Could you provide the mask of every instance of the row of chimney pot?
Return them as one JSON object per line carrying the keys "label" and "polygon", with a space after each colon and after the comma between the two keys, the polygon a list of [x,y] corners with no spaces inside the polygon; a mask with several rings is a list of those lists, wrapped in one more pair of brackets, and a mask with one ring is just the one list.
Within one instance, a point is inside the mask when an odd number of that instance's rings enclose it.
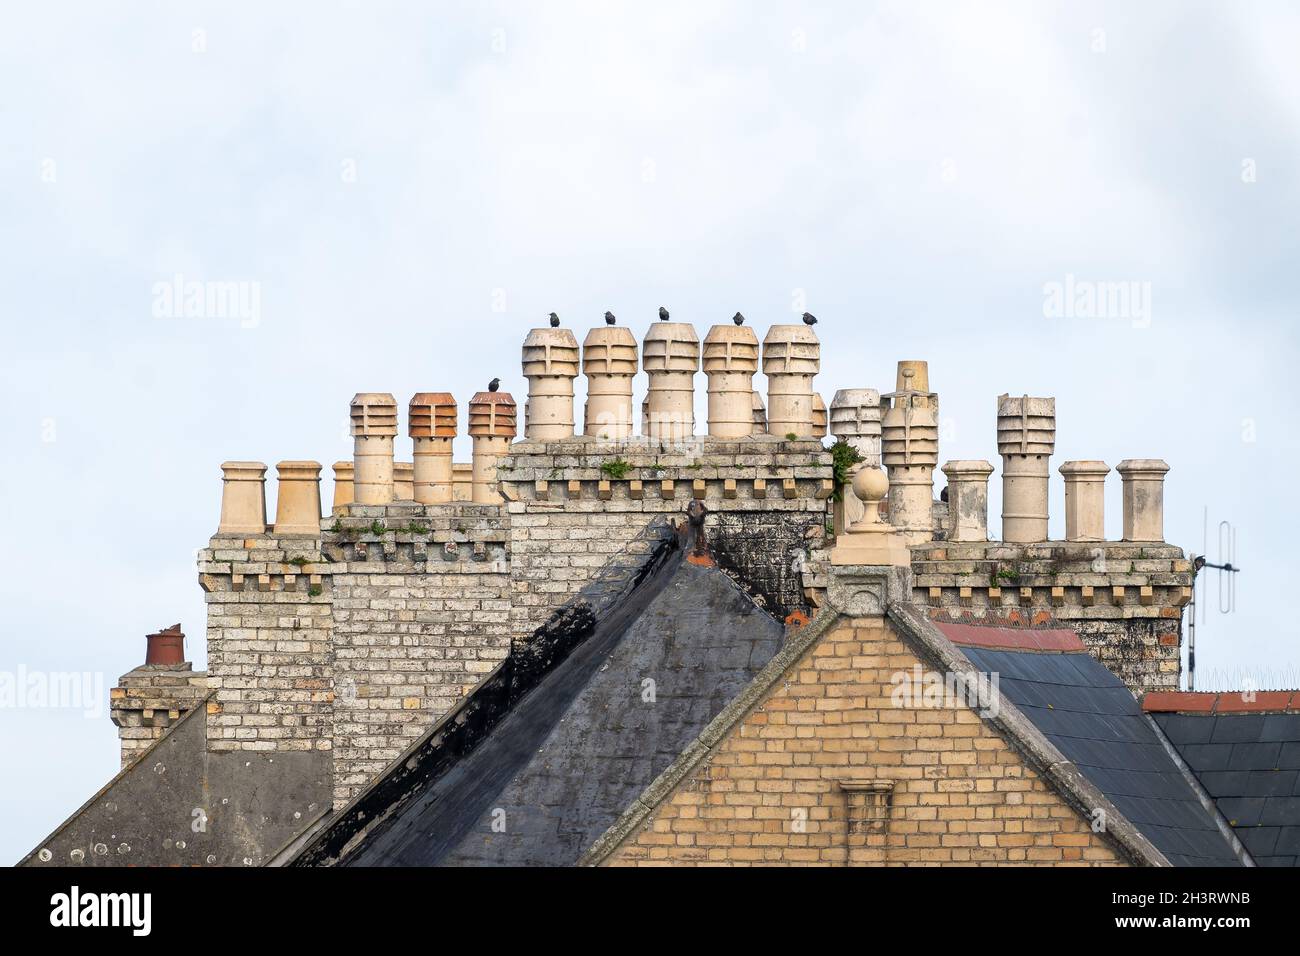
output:
{"label": "row of chimney pot", "polygon": [[[773,325],[762,345],[762,366],[769,379],[768,409],[751,386],[761,352],[755,333],[743,325],[717,325],[704,340],[703,365],[709,380],[709,436],[735,439],[765,432],[817,439],[829,432],[852,445],[863,459],[849,477],[864,467],[888,470],[888,519],[910,546],[932,538],[933,473],[939,462],[938,395],[930,391],[926,361],[899,361],[894,392],[883,395],[873,388],[837,391],[828,410],[811,386],[819,367],[819,343],[810,325]],[[398,404],[390,393],[360,393],[351,402],[354,462],[337,463],[334,506],[409,500],[430,505],[461,500],[451,446],[457,431],[457,405],[449,392],[424,392],[412,396],[407,414],[414,461],[395,463],[393,443],[398,431]],[[1002,541],[1031,544],[1048,540],[1049,460],[1055,445],[1055,399],[1001,395],[997,407],[997,444],[1003,463]],[[655,322],[645,338],[641,356],[651,384],[643,406],[643,434],[664,441],[693,436],[693,377],[700,366],[700,345],[689,323]],[[532,329],[523,346],[523,370],[529,381],[525,431],[529,440],[561,440],[573,436],[573,381],[579,369],[578,343],[566,328]],[[608,325],[590,330],[582,350],[582,368],[589,380],[586,435],[613,440],[632,436],[632,380],[637,371],[637,344],[629,329]],[[517,434],[516,404],[510,394],[491,390],[477,393],[469,403],[468,431],[473,441],[468,500],[481,504],[500,504],[496,467]],[[1169,466],[1158,460],[1136,459],[1117,466],[1124,484],[1124,541],[1163,541],[1163,477]],[[987,541],[987,482],[994,468],[985,461],[951,461],[942,466],[949,483],[949,535],[955,541]],[[1104,541],[1104,462],[1067,462],[1059,469],[1066,480],[1066,539],[1072,541]],[[320,525],[319,464],[293,461],[278,464],[281,488],[273,531],[278,534],[317,534]],[[250,462],[226,462],[220,533],[261,533],[266,527],[263,486],[266,465]],[[845,495],[835,508],[837,532],[862,520],[865,506],[855,495]]]}

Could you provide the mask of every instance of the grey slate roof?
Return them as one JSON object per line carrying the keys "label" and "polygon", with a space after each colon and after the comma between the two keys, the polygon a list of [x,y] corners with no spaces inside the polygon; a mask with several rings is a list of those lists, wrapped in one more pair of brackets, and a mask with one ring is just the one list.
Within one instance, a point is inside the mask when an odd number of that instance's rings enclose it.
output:
{"label": "grey slate roof", "polygon": [[1229,866],[1241,863],[1224,835],[1124,684],[1086,651],[1060,653],[958,646],[979,670],[998,675],[1000,693],[1009,700],[1176,866]]}
{"label": "grey slate roof", "polygon": [[1296,866],[1300,861],[1300,713],[1219,713],[1215,714],[1159,713],[1151,715],[1233,828],[1257,864],[1264,866]]}
{"label": "grey slate roof", "polygon": [[[625,630],[588,639],[514,707],[486,739],[413,798],[345,860],[347,865],[572,865],[781,648],[784,627],[753,604],[724,573],[680,561],[666,570],[647,606]],[[654,703],[645,702],[646,680],[654,680]],[[504,822],[504,832],[494,831],[493,820]]]}

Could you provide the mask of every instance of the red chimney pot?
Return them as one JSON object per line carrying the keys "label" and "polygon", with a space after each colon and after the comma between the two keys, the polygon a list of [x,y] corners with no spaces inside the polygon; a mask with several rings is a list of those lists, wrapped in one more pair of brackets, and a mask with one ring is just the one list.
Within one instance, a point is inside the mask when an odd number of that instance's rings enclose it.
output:
{"label": "red chimney pot", "polygon": [[181,665],[184,661],[184,635],[181,630],[181,625],[179,623],[146,636],[147,644],[146,665]]}

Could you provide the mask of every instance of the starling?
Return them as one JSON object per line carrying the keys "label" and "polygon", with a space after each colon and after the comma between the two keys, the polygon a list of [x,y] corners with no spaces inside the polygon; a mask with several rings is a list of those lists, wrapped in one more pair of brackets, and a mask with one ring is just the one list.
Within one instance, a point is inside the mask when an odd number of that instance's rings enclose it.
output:
{"label": "starling", "polygon": [[667,309],[661,306],[658,311],[659,321],[668,321],[670,315]]}
{"label": "starling", "polygon": [[553,312],[549,314],[549,320],[551,328],[558,328],[560,324],[560,319],[556,313]]}
{"label": "starling", "polygon": [[733,321],[735,325],[739,326],[743,325],[745,319],[743,315],[738,311],[733,317]]}
{"label": "starling", "polygon": [[499,378],[495,378],[488,384],[488,391],[493,393],[497,392],[500,386],[500,382]]}
{"label": "starling", "polygon": [[616,318],[612,312],[606,311],[604,314],[606,324],[612,326],[616,324]]}
{"label": "starling", "polygon": [[818,321],[816,317],[807,312],[803,312],[802,319],[803,323],[809,326],[816,325]]}

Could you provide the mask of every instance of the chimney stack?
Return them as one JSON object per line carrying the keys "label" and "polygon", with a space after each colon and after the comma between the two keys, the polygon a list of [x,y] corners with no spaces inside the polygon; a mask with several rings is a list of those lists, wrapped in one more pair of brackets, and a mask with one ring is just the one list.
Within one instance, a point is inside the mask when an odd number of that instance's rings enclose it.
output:
{"label": "chimney stack", "polygon": [[394,474],[393,445],[397,430],[397,403],[390,393],[358,393],[351,402],[351,429],[354,440],[354,495],[356,503],[362,505],[390,504],[394,496]]}
{"label": "chimney stack", "polygon": [[276,518],[273,530],[276,535],[306,535],[315,537],[320,535],[321,515],[320,477],[321,465],[314,461],[283,461],[277,464],[278,484]]}
{"label": "chimney stack", "polygon": [[1055,398],[1015,396],[1004,394],[998,400],[997,435],[998,449],[1003,461],[1003,493],[1002,540],[1009,543],[1033,543],[1046,541],[1048,536],[1049,459],[1054,449],[1055,429]]}
{"label": "chimney stack", "polygon": [[267,529],[264,485],[267,466],[262,462],[228,461],[222,464],[223,486],[220,522],[217,534],[265,534]]}
{"label": "chimney stack", "polygon": [[1066,540],[1073,542],[1097,542],[1105,540],[1104,519],[1104,501],[1105,479],[1110,470],[1103,461],[1087,460],[1066,462],[1058,469],[1065,479],[1065,510]]}
{"label": "chimney stack", "polygon": [[813,381],[820,369],[820,345],[812,326],[800,324],[772,325],[763,342],[763,370],[768,378],[768,431],[780,438],[792,434],[801,439],[813,438],[814,432],[814,400]]}
{"label": "chimney stack", "polygon": [[900,361],[897,368],[896,391],[886,396],[890,403],[882,421],[882,460],[888,471],[890,523],[903,532],[909,546],[931,540],[933,536],[933,471],[938,463],[938,396],[929,391],[927,362],[922,361]]}
{"label": "chimney stack", "polygon": [[711,327],[703,345],[703,367],[708,379],[708,434],[712,437],[729,439],[746,438],[754,434],[753,377],[759,366],[759,342],[753,330],[747,325],[721,324]]}
{"label": "chimney stack", "polygon": [[1116,469],[1122,478],[1123,522],[1123,539],[1127,541],[1160,542],[1164,540],[1163,519],[1163,494],[1164,478],[1170,466],[1161,459],[1129,459],[1120,462]]}
{"label": "chimney stack", "polygon": [[579,370],[579,353],[577,341],[570,330],[562,328],[540,328],[529,331],[523,346],[523,375],[529,379],[529,390],[525,413],[525,435],[528,440],[543,441],[563,440],[574,436],[574,382]]}
{"label": "chimney stack", "polygon": [[633,382],[638,369],[638,344],[631,330],[624,326],[606,325],[592,328],[583,342],[583,371],[587,379],[587,400],[584,413],[584,435],[611,441],[631,438],[634,434],[633,411]]}
{"label": "chimney stack", "polygon": [[982,460],[958,460],[945,463],[942,468],[948,482],[949,528],[949,540],[956,542],[983,542],[988,540],[988,480],[994,469],[989,462]]}
{"label": "chimney stack", "polygon": [[425,392],[413,394],[408,407],[408,431],[413,443],[413,497],[416,502],[427,504],[450,503],[453,492],[453,442],[457,429],[457,407],[453,396],[445,392]]}
{"label": "chimney stack", "polygon": [[517,411],[515,402],[509,393],[485,391],[475,394],[469,405],[469,433],[473,440],[472,471],[472,501],[477,504],[500,504],[504,500],[500,494],[496,472],[497,460],[508,452],[511,442],[517,433]]}
{"label": "chimney stack", "polygon": [[646,437],[662,441],[685,441],[694,435],[694,377],[700,365],[700,344],[694,327],[687,323],[656,321],[650,326],[643,344],[643,366],[650,380],[646,402],[644,432]]}

